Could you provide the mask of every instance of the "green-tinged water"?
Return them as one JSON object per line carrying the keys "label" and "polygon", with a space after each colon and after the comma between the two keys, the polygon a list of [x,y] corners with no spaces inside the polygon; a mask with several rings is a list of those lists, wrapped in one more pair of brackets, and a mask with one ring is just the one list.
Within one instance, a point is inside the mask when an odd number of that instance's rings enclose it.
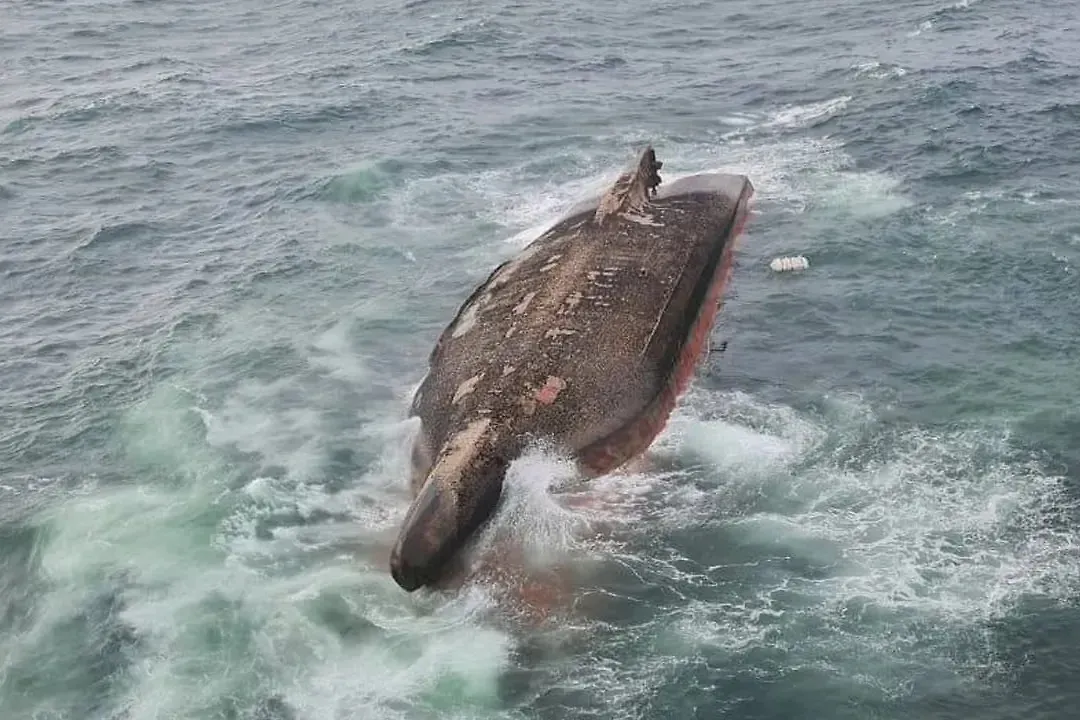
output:
{"label": "green-tinged water", "polygon": [[[1073,406],[1080,370],[1079,50],[1067,6],[1014,0],[684,4],[372,3],[0,2],[0,718],[16,720],[336,720],[404,718],[1055,719],[1075,718],[1080,636],[1080,418]],[[558,503],[550,490],[568,478],[564,459],[537,449],[514,466],[497,530],[576,568],[575,612],[538,628],[512,620],[482,582],[449,597],[402,593],[386,572],[386,547],[406,511],[407,403],[436,337],[473,286],[574,202],[611,181],[651,141],[670,177],[708,169],[748,173],[759,192],[715,337],[729,344],[710,358],[652,453],[652,470],[598,480],[581,503]],[[802,253],[811,260],[807,272],[773,274],[769,260]]]}

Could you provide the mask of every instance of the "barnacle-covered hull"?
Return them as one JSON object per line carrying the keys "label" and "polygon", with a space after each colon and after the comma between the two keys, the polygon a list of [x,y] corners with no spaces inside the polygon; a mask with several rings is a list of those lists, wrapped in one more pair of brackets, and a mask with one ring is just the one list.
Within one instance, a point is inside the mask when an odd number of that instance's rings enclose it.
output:
{"label": "barnacle-covered hull", "polygon": [[391,571],[398,584],[409,591],[436,581],[449,560],[496,509],[506,468],[532,439],[550,439],[574,454],[585,473],[607,473],[644,451],[662,429],[703,353],[731,270],[733,246],[745,220],[754,188],[745,176],[713,173],[691,176],[666,185],[660,184],[659,165],[651,148],[644,152],[635,171],[622,176],[605,196],[578,206],[513,258],[496,268],[463,304],[434,346],[428,374],[415,394],[410,412],[422,421],[413,451],[413,501],[392,554]]}

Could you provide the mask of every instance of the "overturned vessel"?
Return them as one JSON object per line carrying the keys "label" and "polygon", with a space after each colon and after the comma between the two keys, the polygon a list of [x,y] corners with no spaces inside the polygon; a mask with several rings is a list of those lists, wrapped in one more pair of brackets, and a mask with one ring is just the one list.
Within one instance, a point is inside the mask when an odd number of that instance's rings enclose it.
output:
{"label": "overturned vessel", "polygon": [[406,592],[439,582],[454,558],[497,509],[508,465],[534,440],[550,439],[572,453],[585,475],[605,474],[645,451],[664,426],[704,351],[732,267],[733,245],[747,217],[753,186],[746,176],[716,173],[693,175],[661,186],[660,163],[651,147],[643,151],[636,169],[621,176],[603,196],[578,206],[510,260],[502,264],[468,297],[438,340],[429,359],[429,371],[414,396],[410,412],[422,421],[412,452],[411,503],[391,555],[391,575]]}

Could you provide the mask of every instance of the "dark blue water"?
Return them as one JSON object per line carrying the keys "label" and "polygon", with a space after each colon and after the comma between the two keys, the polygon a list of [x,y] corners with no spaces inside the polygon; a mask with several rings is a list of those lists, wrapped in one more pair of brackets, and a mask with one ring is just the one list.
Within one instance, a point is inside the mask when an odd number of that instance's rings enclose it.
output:
{"label": "dark blue water", "polygon": [[[16,719],[275,719],[546,717],[797,719],[1075,718],[1080,664],[1080,413],[1080,284],[1080,46],[1075,8],[1042,0],[536,4],[509,2],[0,2],[0,717]],[[610,182],[651,141],[670,176],[717,168],[749,174],[759,194],[715,338],[729,347],[710,359],[653,453],[654,470],[602,479],[584,509],[555,502],[550,491],[567,473],[560,457],[536,451],[517,464],[496,526],[579,568],[575,612],[537,627],[512,622],[482,583],[449,597],[403,594],[385,572],[385,546],[405,511],[406,407],[437,335],[475,284],[577,200]],[[770,259],[800,253],[811,259],[806,273],[773,274]]]}

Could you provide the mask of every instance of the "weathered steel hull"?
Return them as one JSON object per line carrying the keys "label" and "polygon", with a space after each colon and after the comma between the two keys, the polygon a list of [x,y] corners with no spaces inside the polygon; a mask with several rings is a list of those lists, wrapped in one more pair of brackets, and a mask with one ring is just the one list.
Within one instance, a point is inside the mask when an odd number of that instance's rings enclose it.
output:
{"label": "weathered steel hull", "polygon": [[649,148],[634,173],[625,174],[605,196],[577,207],[513,258],[496,268],[463,304],[434,346],[428,374],[415,394],[411,410],[422,422],[413,450],[412,502],[391,557],[391,572],[406,591],[436,582],[447,564],[497,507],[505,470],[532,439],[549,439],[574,454],[585,474],[606,474],[645,450],[662,429],[703,353],[731,270],[734,243],[746,218],[754,187],[745,176],[721,174],[692,175],[656,190],[659,166]]}

